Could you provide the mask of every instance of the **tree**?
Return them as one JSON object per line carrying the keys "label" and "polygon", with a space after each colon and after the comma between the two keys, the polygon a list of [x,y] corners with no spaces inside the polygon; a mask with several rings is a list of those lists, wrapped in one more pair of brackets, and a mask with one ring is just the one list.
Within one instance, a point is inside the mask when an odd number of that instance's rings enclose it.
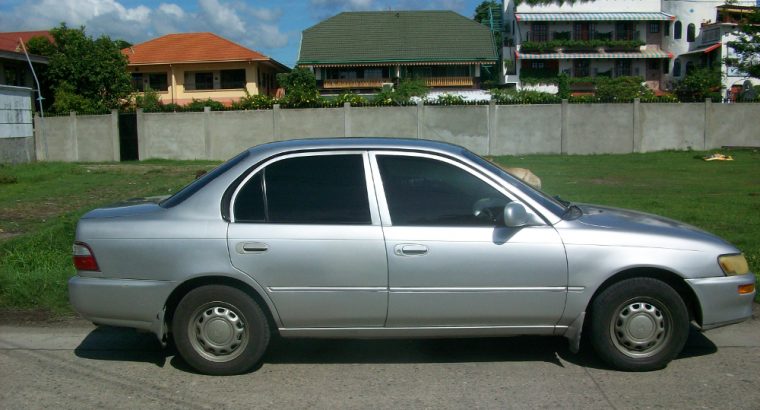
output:
{"label": "tree", "polygon": [[700,67],[692,70],[676,85],[675,92],[681,102],[700,102],[709,97],[716,96],[720,99],[721,78],[721,74],[717,63],[712,67]]}
{"label": "tree", "polygon": [[493,1],[485,0],[476,7],[475,12],[473,19],[478,22],[481,23],[488,21],[490,16],[489,10],[492,10],[492,13],[501,13],[501,6],[499,2]]}
{"label": "tree", "polygon": [[283,100],[284,104],[289,107],[307,107],[316,103],[320,98],[316,83],[316,79],[313,73],[309,69],[299,67],[294,69],[289,73],[281,73],[277,74],[277,82],[285,90],[285,96]]}
{"label": "tree", "polygon": [[739,58],[728,61],[736,66],[742,71],[755,78],[760,78],[760,8],[755,8],[754,12],[749,14],[746,21],[740,27],[737,40],[727,43],[732,48],[733,48]]}
{"label": "tree", "polygon": [[[58,27],[51,29],[50,33],[54,40],[51,44],[46,38],[37,38],[29,41],[30,52],[48,57],[49,61],[45,76],[56,96],[65,97],[63,102],[56,102],[53,106],[56,111],[66,111],[86,107],[97,110],[116,108],[126,102],[132,90],[130,76],[127,70],[127,59],[121,52],[118,44],[105,35],[95,39],[86,35],[85,28],[71,29],[64,22]],[[68,102],[77,101],[73,105]]]}

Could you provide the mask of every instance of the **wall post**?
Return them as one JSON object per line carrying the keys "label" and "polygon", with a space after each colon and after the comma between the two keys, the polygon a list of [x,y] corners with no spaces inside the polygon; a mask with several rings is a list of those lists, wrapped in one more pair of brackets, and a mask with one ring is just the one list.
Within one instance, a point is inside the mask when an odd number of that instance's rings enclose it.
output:
{"label": "wall post", "polygon": [[208,160],[212,159],[212,143],[210,133],[210,118],[211,107],[205,106],[203,113],[203,132],[205,153],[205,157],[204,159]]}
{"label": "wall post", "polygon": [[492,98],[489,102],[487,119],[488,140],[487,155],[489,156],[493,155],[493,148],[492,148],[494,141],[497,128],[496,107],[496,102]]}
{"label": "wall post", "polygon": [[136,108],[136,125],[137,129],[138,151],[138,160],[141,161],[146,159],[147,152],[147,148],[148,140],[145,128],[145,121],[144,112],[142,108]]}
{"label": "wall post", "polygon": [[75,111],[70,111],[69,118],[69,126],[68,128],[69,132],[68,136],[73,142],[73,150],[74,162],[79,162],[79,148],[77,130],[77,120]]}
{"label": "wall post", "polygon": [[119,115],[118,110],[114,109],[111,112],[111,137],[112,143],[113,161],[118,162],[120,161],[120,136],[118,124],[119,120]]}
{"label": "wall post", "polygon": [[635,98],[632,105],[633,111],[633,118],[632,141],[632,153],[640,152],[641,150],[642,132],[640,110],[640,98]]}
{"label": "wall post", "polygon": [[280,104],[274,104],[273,107],[272,111],[273,117],[273,136],[272,140],[276,142],[279,138],[280,132],[279,122]]}
{"label": "wall post", "polygon": [[561,119],[560,142],[560,154],[567,154],[568,151],[567,146],[568,145],[567,138],[568,133],[567,129],[568,115],[568,99],[562,99],[561,104]]}
{"label": "wall post", "polygon": [[352,137],[351,120],[351,106],[350,102],[344,102],[343,108],[344,114],[344,137]]}
{"label": "wall post", "polygon": [[422,100],[418,100],[416,106],[417,104],[417,111],[416,109],[417,117],[417,133],[416,137],[417,139],[421,138],[422,133],[423,119],[424,121],[423,115],[424,117],[424,103]]}

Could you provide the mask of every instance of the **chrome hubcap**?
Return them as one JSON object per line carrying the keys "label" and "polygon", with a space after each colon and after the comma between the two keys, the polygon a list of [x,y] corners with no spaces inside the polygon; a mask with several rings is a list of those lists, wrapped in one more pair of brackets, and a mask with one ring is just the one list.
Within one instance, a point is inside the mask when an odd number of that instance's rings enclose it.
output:
{"label": "chrome hubcap", "polygon": [[241,354],[248,342],[249,337],[247,328],[242,318],[232,307],[223,305],[219,301],[201,307],[195,311],[189,324],[188,334],[191,335],[191,343],[197,352],[207,359],[218,362],[225,362],[233,359]]}
{"label": "chrome hubcap", "polygon": [[619,307],[612,321],[610,330],[613,335],[613,341],[619,350],[630,357],[649,357],[660,351],[669,337],[669,330],[667,320],[662,310],[652,303],[636,301],[625,303]]}

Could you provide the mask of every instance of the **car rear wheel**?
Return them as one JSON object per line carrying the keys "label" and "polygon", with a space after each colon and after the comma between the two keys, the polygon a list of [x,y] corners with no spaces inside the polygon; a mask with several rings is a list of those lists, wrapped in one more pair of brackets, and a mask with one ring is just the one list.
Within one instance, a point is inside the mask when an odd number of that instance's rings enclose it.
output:
{"label": "car rear wheel", "polygon": [[591,341],[596,351],[605,362],[617,369],[631,371],[649,371],[663,368],[680,353],[688,337],[689,317],[686,306],[677,292],[664,282],[651,278],[633,278],[616,283],[604,290],[592,303]]}
{"label": "car rear wheel", "polygon": [[192,290],[181,300],[175,312],[172,324],[175,344],[179,353],[190,366],[202,373],[213,375],[229,375],[243,373],[250,370],[258,363],[265,351],[269,342],[270,332],[267,320],[260,307],[249,295],[232,287],[220,285],[209,285]]}

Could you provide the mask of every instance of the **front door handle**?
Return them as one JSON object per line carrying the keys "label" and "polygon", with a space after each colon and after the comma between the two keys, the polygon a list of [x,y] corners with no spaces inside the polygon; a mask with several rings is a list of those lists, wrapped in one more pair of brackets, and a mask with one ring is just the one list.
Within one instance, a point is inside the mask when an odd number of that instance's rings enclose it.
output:
{"label": "front door handle", "polygon": [[267,252],[269,248],[268,244],[261,242],[242,242],[237,244],[236,248],[237,252],[242,254],[247,253],[262,253]]}
{"label": "front door handle", "polygon": [[422,245],[418,244],[399,244],[394,247],[394,253],[398,256],[418,256],[427,254],[428,250],[427,246]]}

